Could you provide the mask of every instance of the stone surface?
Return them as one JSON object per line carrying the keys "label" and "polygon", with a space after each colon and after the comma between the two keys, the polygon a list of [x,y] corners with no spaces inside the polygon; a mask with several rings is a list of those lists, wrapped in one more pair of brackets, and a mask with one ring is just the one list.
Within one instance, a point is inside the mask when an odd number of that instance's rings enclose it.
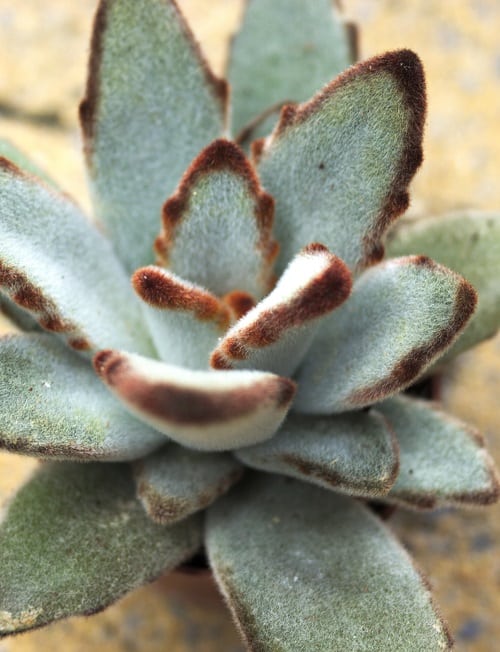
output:
{"label": "stone surface", "polygon": [[[429,97],[429,114],[425,145],[426,160],[413,185],[411,213],[437,212],[464,206],[492,209],[500,207],[500,142],[499,125],[500,89],[500,49],[497,36],[500,23],[499,0],[465,0],[459,3],[423,3],[416,0],[343,0],[346,13],[361,25],[361,53],[363,57],[397,47],[410,47],[419,53],[426,67]],[[0,0],[0,136],[10,138],[50,171],[56,180],[88,209],[75,107],[83,92],[88,37],[95,0],[68,3],[64,0],[25,0],[21,3]],[[92,619],[76,618],[0,642],[0,652],[27,652],[44,648],[86,652],[97,648],[103,652],[154,651],[238,652],[242,649],[211,584],[198,578],[171,579],[141,589]],[[432,581],[438,603],[454,631],[459,652],[491,652],[500,638],[500,554],[500,505],[486,510],[464,512],[444,511],[427,515],[399,512],[391,523]],[[451,369],[444,382],[443,397],[446,407],[483,430],[496,461],[500,465],[500,435],[496,419],[500,373],[500,341],[499,337],[465,356]],[[206,44],[217,72],[222,72],[225,50],[222,44],[236,24],[242,5],[241,0],[179,0],[199,39]],[[4,503],[17,485],[31,472],[37,462],[12,455],[0,454],[0,502]],[[0,320],[0,333],[7,326]]]}

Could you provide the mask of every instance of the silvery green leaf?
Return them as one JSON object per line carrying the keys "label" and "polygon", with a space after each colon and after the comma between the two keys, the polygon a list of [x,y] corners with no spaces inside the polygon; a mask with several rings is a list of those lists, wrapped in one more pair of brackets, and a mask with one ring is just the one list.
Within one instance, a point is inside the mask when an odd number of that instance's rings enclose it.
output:
{"label": "silvery green leaf", "polygon": [[448,504],[489,504],[497,501],[500,495],[500,483],[494,464],[484,447],[484,441],[476,430],[442,411],[432,404],[407,397],[395,397],[376,406],[387,418],[394,429],[400,446],[400,473],[386,499],[401,505],[425,509],[433,508]]}
{"label": "silvery green leaf", "polygon": [[241,149],[230,141],[218,139],[205,148],[192,163],[183,177],[177,191],[163,206],[163,232],[156,242],[156,249],[164,265],[179,276],[202,286],[220,297],[234,290],[245,292],[258,299],[267,294],[274,280],[273,265],[277,252],[277,244],[272,237],[274,202],[271,196],[263,191],[253,168]]}
{"label": "silvery green leaf", "polygon": [[350,272],[342,260],[333,255],[322,244],[314,243],[305,248],[294,257],[279,280],[272,292],[247,313],[226,333],[211,356],[212,367],[219,369],[260,369],[290,377],[299,365],[311,344],[323,319],[348,298],[352,284]]}
{"label": "silvery green leaf", "polygon": [[39,166],[34,161],[28,157],[10,141],[0,137],[0,156],[11,161],[14,165],[28,173],[37,177],[49,185],[58,190],[58,187],[54,180]]}
{"label": "silvery green leaf", "polygon": [[43,330],[36,320],[32,317],[30,313],[13,302],[7,295],[0,291],[0,312],[4,314],[16,327],[25,332],[35,331],[39,332]]}
{"label": "silvery green leaf", "polygon": [[55,338],[46,334],[11,335],[0,338],[0,446],[14,452],[58,459],[122,461],[136,459],[149,453],[165,441],[162,435],[131,416],[104,388],[88,362],[71,351]]}
{"label": "silvery green leaf", "polygon": [[289,415],[277,434],[269,441],[236,451],[236,455],[244,464],[258,469],[294,477],[330,489],[357,496],[372,497],[386,495],[395,481],[399,466],[397,442],[385,419],[375,411],[370,411],[323,417],[312,417],[293,414]]}
{"label": "silvery green leaf", "polygon": [[289,409],[295,394],[295,383],[289,379],[261,371],[197,371],[166,364],[150,359],[120,351],[103,350],[94,358],[94,365],[102,380],[132,413],[172,439],[190,448],[217,451],[247,446],[270,438],[280,426]]}
{"label": "silvery green leaf", "polygon": [[140,461],[134,465],[137,494],[148,514],[155,522],[163,524],[172,523],[183,519],[193,513],[205,508],[225,492],[242,476],[243,468],[230,454],[204,453],[170,444]]}
{"label": "silvery green leaf", "polygon": [[224,129],[227,97],[227,85],[212,74],[173,0],[101,0],[95,20],[86,96],[80,108],[89,172],[97,214],[104,224],[120,257],[129,271],[153,262],[152,246],[159,227],[162,203],[174,190],[188,164],[205,145],[222,134]]}
{"label": "silvery green leaf", "polygon": [[144,353],[151,353],[151,344],[140,316],[139,303],[130,287],[129,279],[114,254],[109,242],[94,228],[71,200],[46,186],[5,159],[0,159],[0,287],[16,304],[29,311],[44,328],[60,335],[74,348],[83,351],[90,351],[110,345]]}
{"label": "silvery green leaf", "polygon": [[478,294],[477,310],[461,336],[445,355],[443,361],[448,360],[496,333],[500,326],[500,213],[466,211],[402,224],[388,239],[387,252],[389,256],[395,256],[411,254],[425,254],[464,276],[475,288]]}
{"label": "silvery green leaf", "polygon": [[232,90],[233,112],[233,132],[237,133],[258,114],[278,101],[304,101],[336,75],[353,63],[350,33],[331,0],[316,0],[312,1],[296,0],[247,0],[242,26],[233,40],[230,57],[228,75]]}
{"label": "silvery green leaf", "polygon": [[421,144],[425,111],[425,87],[422,66],[417,56],[407,49],[382,55],[353,66],[334,80],[307,103],[283,108],[278,125],[271,136],[254,149],[260,177],[265,188],[276,200],[275,233],[281,246],[278,268],[280,273],[293,255],[312,240],[323,243],[352,268],[359,268],[380,259],[383,253],[381,238],[390,223],[408,207],[407,186],[421,162],[422,155]]}
{"label": "silvery green leaf", "polygon": [[414,256],[386,261],[364,272],[354,285],[350,299],[322,323],[320,332],[309,351],[298,375],[298,393],[294,408],[301,412],[323,414],[359,409],[392,395],[411,384],[456,338],[472,314],[476,303],[476,295],[472,286],[459,275],[423,256]]}
{"label": "silvery green leaf", "polygon": [[407,554],[377,517],[355,500],[290,479],[266,475],[246,479],[209,509],[206,540],[211,566],[249,649],[267,652],[344,652],[354,650],[378,650],[386,652],[422,652],[452,649],[446,627],[434,610],[429,590]]}
{"label": "silvery green leaf", "polygon": [[201,543],[201,522],[196,516],[172,526],[161,526],[150,521],[134,494],[134,487],[128,465],[53,463],[42,466],[15,497],[0,525],[0,636],[35,628],[74,614],[91,614],[101,610],[135,588],[156,578],[166,570],[173,568],[196,552]]}

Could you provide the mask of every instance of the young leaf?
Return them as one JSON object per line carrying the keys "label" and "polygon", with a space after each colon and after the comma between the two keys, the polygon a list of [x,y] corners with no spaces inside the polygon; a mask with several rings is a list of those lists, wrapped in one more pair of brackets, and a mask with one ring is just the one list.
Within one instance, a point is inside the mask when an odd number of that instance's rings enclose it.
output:
{"label": "young leaf", "polygon": [[363,506],[352,499],[286,478],[264,475],[249,478],[209,509],[206,541],[211,565],[229,606],[249,648],[253,650],[289,652],[344,652],[348,650],[382,650],[386,652],[416,652],[451,649],[451,643],[445,626],[434,611],[429,591],[405,552],[377,518]]}
{"label": "young leaf", "polygon": [[255,152],[259,161],[258,171],[264,187],[276,199],[275,232],[281,246],[278,268],[280,273],[295,253],[312,240],[324,243],[351,268],[362,267],[380,259],[383,253],[381,238],[390,223],[408,207],[407,186],[421,162],[422,154],[421,145],[425,108],[425,87],[422,66],[416,55],[407,49],[376,57],[354,66],[334,80],[311,100],[303,105],[284,107],[276,130]]}
{"label": "young leaf", "polygon": [[474,287],[478,294],[477,310],[461,336],[443,357],[442,362],[446,361],[495,334],[500,327],[500,213],[476,212],[471,211],[450,214],[434,219],[427,219],[403,224],[388,238],[387,253],[390,257],[411,254],[424,254],[464,276]]}
{"label": "young leaf", "polygon": [[244,464],[262,470],[290,476],[331,489],[352,495],[365,497],[386,495],[396,478],[399,466],[397,442],[385,419],[374,411],[323,417],[306,417],[294,414],[290,414],[277,435],[267,442],[238,450],[236,455]]}
{"label": "young leaf", "polygon": [[152,245],[157,233],[162,203],[174,190],[188,164],[205,145],[222,134],[224,129],[227,94],[227,85],[212,74],[173,0],[101,0],[95,19],[86,95],[80,109],[89,171],[98,216],[105,225],[126,268],[130,271],[153,262]]}
{"label": "young leaf", "polygon": [[171,444],[135,464],[135,476],[137,488],[137,494],[150,517],[156,522],[163,524],[172,523],[183,519],[195,512],[205,508],[223,494],[241,477],[244,468],[229,454],[208,454],[190,450]]}
{"label": "young leaf", "polygon": [[289,379],[259,371],[193,371],[118,351],[104,350],[93,359],[96,371],[114,394],[135,414],[158,430],[187,447],[203,450],[225,450],[253,444],[270,438],[276,431],[285,417],[295,394],[295,384]]}
{"label": "young leaf", "polygon": [[237,322],[220,342],[211,357],[212,367],[219,369],[255,369],[266,370],[290,377],[299,365],[313,340],[323,318],[347,299],[351,290],[351,275],[344,262],[332,254],[322,244],[314,243],[305,248],[292,260],[272,292]]}
{"label": "young leaf", "polygon": [[61,459],[122,461],[135,459],[147,454],[164,443],[164,436],[132,417],[102,386],[88,362],[82,359],[53,337],[46,334],[11,335],[0,339],[0,447],[24,454]]}
{"label": "young leaf", "polygon": [[176,192],[163,206],[163,232],[156,242],[156,248],[164,265],[180,276],[208,288],[212,292],[221,296],[235,289],[245,292],[258,299],[267,294],[274,279],[272,267],[277,253],[277,244],[271,236],[274,213],[274,202],[271,196],[263,191],[252,166],[238,146],[226,140],[220,139],[212,143],[198,155],[185,174]]}
{"label": "young leaf", "polygon": [[134,488],[128,465],[56,463],[42,466],[16,496],[0,526],[0,566],[2,570],[0,598],[0,636],[35,628],[74,614],[91,614],[101,610],[135,588],[154,579],[166,570],[171,569],[196,552],[201,542],[200,520],[195,517],[172,526],[161,526],[150,521],[134,495]]}
{"label": "young leaf", "polygon": [[129,280],[108,242],[86,219],[73,202],[23,172],[8,160],[0,159],[0,287],[15,303],[28,311],[46,329],[62,336],[70,346],[82,351],[91,351],[110,345],[150,354],[152,348],[140,315],[139,304],[131,290]]}
{"label": "young leaf", "polygon": [[315,414],[325,414],[356,409],[380,401],[406,387],[422,372],[452,343],[468,321],[475,307],[476,295],[471,285],[460,276],[421,255],[391,260],[367,270],[354,285],[350,300],[324,321],[319,334],[314,342],[298,375],[299,389],[295,406],[298,411]]}
{"label": "young leaf", "polygon": [[350,33],[330,0],[317,0],[306,2],[299,0],[247,0],[242,26],[232,43],[228,74],[232,90],[233,112],[233,132],[237,133],[258,114],[277,102],[284,101],[304,101],[336,75],[353,63]]}
{"label": "young leaf", "polygon": [[499,479],[492,460],[485,449],[482,437],[471,427],[446,414],[429,403],[405,397],[395,397],[376,406],[387,418],[394,429],[400,446],[401,466],[397,480],[386,499],[404,506],[428,509],[448,504],[489,504],[497,501],[500,495]]}

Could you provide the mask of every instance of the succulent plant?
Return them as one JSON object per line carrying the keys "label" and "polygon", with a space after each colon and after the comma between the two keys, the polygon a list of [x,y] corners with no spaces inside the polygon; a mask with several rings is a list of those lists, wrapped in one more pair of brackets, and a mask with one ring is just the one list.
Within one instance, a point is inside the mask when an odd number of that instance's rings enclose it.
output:
{"label": "succulent plant", "polygon": [[81,105],[81,120],[96,223],[91,223],[75,204],[9,142],[1,142],[0,201],[0,280],[2,308],[24,332],[0,338],[1,447],[45,460],[12,500],[0,526],[0,627],[3,635],[27,630],[73,614],[91,614],[193,556],[202,547],[244,639],[250,650],[449,650],[452,640],[432,601],[429,587],[383,521],[370,508],[371,501],[411,508],[488,504],[498,499],[500,483],[478,432],[405,390],[435,371],[437,359],[447,360],[493,334],[500,324],[499,270],[500,215],[468,212],[400,223],[383,243],[392,224],[408,207],[408,184],[421,163],[426,87],[421,62],[410,50],[393,51],[355,65],[355,32],[325,0],[251,0],[232,45],[228,76],[232,89],[233,121],[228,127],[228,85],[212,74],[173,0],[101,0],[95,20],[86,96]]}

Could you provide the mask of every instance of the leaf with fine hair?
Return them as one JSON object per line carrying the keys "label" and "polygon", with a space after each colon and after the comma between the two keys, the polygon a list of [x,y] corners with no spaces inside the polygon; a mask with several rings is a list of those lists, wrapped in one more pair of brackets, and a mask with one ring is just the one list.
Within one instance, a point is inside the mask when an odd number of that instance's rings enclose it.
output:
{"label": "leaf with fine hair", "polygon": [[42,465],[15,497],[0,525],[0,564],[2,571],[0,582],[0,636],[32,629],[74,614],[91,614],[101,610],[138,586],[155,579],[166,570],[173,568],[196,552],[201,543],[201,520],[195,516],[176,525],[162,526],[151,522],[134,495],[134,486],[128,465],[60,463]]}
{"label": "leaf with fine hair", "polygon": [[288,478],[261,475],[249,477],[208,510],[206,543],[210,561],[218,583],[249,648],[253,650],[289,652],[345,652],[349,650],[382,650],[386,652],[416,652],[451,649],[451,643],[445,626],[434,611],[429,590],[404,550],[375,515],[356,501]]}

